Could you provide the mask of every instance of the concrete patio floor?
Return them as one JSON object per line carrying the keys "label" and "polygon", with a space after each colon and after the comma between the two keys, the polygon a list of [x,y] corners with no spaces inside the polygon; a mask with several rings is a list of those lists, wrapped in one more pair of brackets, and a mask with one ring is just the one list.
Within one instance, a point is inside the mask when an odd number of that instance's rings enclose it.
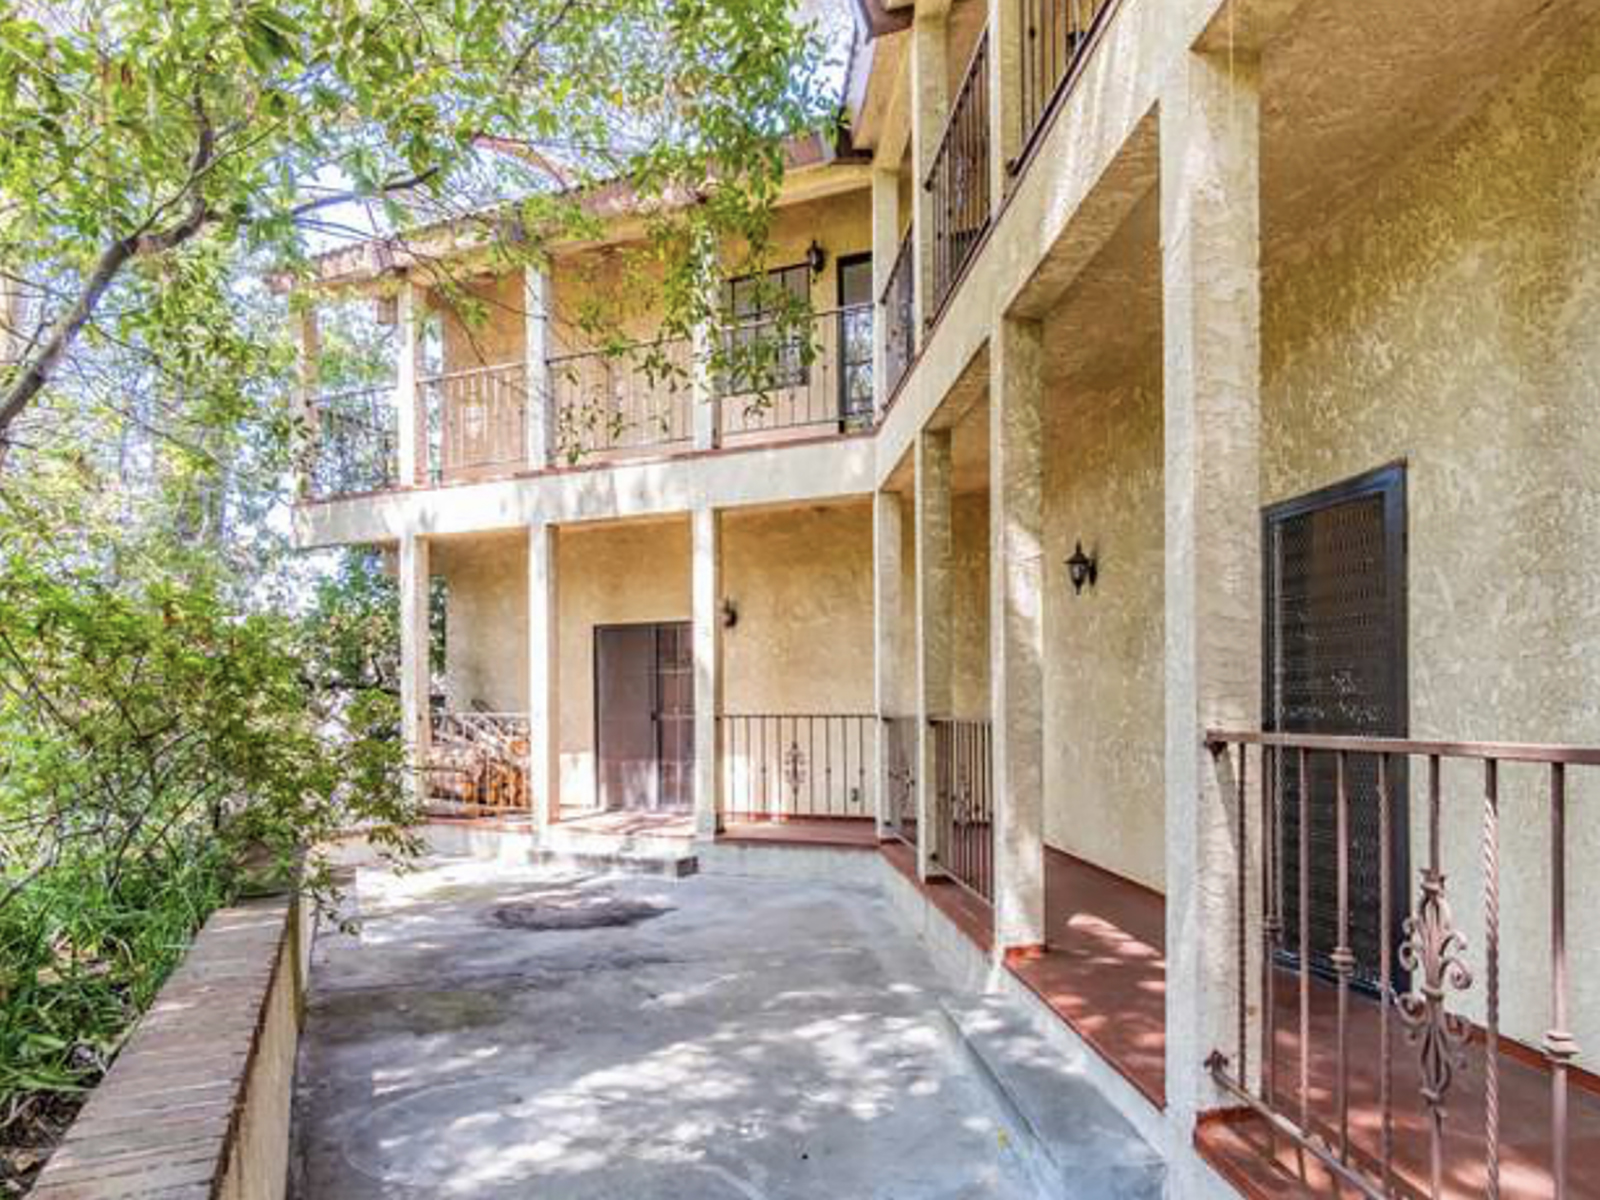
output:
{"label": "concrete patio floor", "polygon": [[748,1200],[1020,1198],[1038,1196],[1003,1106],[965,1053],[944,1015],[932,966],[872,887],[702,876],[682,881],[594,876],[457,862],[403,876],[363,869],[352,897],[359,935],[325,931],[318,941],[296,1103],[300,1200],[360,1200],[367,1197],[540,1197],[549,1200]]}

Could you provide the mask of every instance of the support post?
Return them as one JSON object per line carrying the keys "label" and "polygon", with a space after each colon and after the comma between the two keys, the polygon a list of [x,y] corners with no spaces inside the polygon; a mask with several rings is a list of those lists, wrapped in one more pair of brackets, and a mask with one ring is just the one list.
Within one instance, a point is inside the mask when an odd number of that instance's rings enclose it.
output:
{"label": "support post", "polygon": [[875,167],[872,173],[872,183],[873,371],[874,411],[881,414],[887,402],[889,313],[882,300],[889,283],[899,248],[899,181],[895,170]]}
{"label": "support post", "polygon": [[542,831],[560,819],[560,701],[559,579],[558,570],[559,528],[541,521],[528,527],[528,694],[529,752],[528,778],[529,800],[536,828]]}
{"label": "support post", "polygon": [[406,760],[413,797],[419,804],[427,799],[426,767],[431,732],[430,723],[431,682],[429,605],[430,595],[430,549],[428,541],[412,531],[400,536],[398,557],[401,658],[401,707]]}
{"label": "support post", "polygon": [[995,815],[995,952],[1040,950],[1045,942],[1043,723],[1043,395],[1041,330],[1038,322],[1001,318],[995,325],[990,341],[991,385],[989,410],[990,520],[990,657]]}
{"label": "support post", "polygon": [[992,151],[989,158],[991,213],[997,215],[1015,180],[1010,167],[1020,155],[1024,138],[1021,109],[1026,29],[1025,4],[1019,0],[988,0],[988,19],[990,66],[988,74],[990,131]]}
{"label": "support post", "polygon": [[294,461],[297,493],[301,499],[308,499],[313,494],[320,447],[320,424],[318,408],[318,398],[320,367],[320,334],[317,311],[313,302],[306,298],[298,314],[299,351],[297,388],[295,398]]}
{"label": "support post", "polygon": [[552,354],[550,339],[550,282],[548,272],[540,266],[530,264],[524,267],[524,305],[525,337],[524,360],[525,395],[525,465],[532,470],[543,470],[552,462],[553,436],[552,392],[548,375],[548,361]]}
{"label": "support post", "polygon": [[898,634],[902,605],[902,514],[899,494],[880,490],[874,494],[874,680],[875,711],[878,719],[874,809],[879,839],[886,837],[891,817],[889,809],[892,792],[886,720],[903,715]]}
{"label": "support post", "polygon": [[711,362],[715,347],[715,330],[708,320],[694,325],[691,341],[692,374],[691,385],[693,446],[696,451],[714,450],[720,443],[721,423],[721,405],[717,396]]}
{"label": "support post", "polygon": [[692,512],[692,628],[694,671],[694,821],[696,839],[711,840],[722,831],[720,729],[723,683],[720,600],[721,577],[719,513],[706,506]]}
{"label": "support post", "polygon": [[[1260,487],[1259,64],[1252,57],[1189,54],[1180,59],[1162,90],[1160,109],[1161,228],[1163,267],[1164,415],[1167,972],[1167,1099],[1177,1135],[1187,1140],[1199,1113],[1222,1102],[1202,1065],[1212,1049],[1233,1047],[1241,1019],[1249,1028],[1246,1045],[1260,1044],[1259,869],[1238,862],[1238,799],[1203,742],[1208,726],[1258,728],[1260,717]],[[1256,963],[1242,1015],[1234,996],[1239,958]],[[1248,822],[1260,805],[1247,802],[1248,856],[1260,854],[1260,830]],[[1245,898],[1246,929],[1239,929],[1237,886],[1242,877],[1256,894]]]}
{"label": "support post", "polygon": [[924,879],[945,873],[940,865],[942,824],[939,818],[932,718],[950,716],[953,702],[953,639],[952,572],[953,538],[951,503],[951,434],[947,428],[919,432],[914,449],[916,575],[918,871]]}
{"label": "support post", "polygon": [[910,72],[912,96],[912,143],[914,246],[914,326],[919,347],[931,312],[927,300],[933,272],[934,229],[937,223],[934,216],[935,195],[924,186],[942,139],[949,111],[947,54],[948,30],[945,12],[924,12],[919,4],[913,23]]}
{"label": "support post", "polygon": [[427,429],[420,384],[420,367],[422,355],[422,317],[419,289],[407,278],[401,285],[397,298],[396,332],[397,336],[396,392],[398,484],[403,487],[423,485],[427,482]]}

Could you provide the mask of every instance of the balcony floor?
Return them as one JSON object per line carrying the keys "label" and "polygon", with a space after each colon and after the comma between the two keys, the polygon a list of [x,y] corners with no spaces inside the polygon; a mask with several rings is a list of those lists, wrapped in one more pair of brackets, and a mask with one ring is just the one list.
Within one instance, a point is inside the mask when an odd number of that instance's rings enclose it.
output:
{"label": "balcony floor", "polygon": [[[1231,1112],[1207,1122],[1196,1135],[1201,1153],[1246,1194],[1277,1197],[1330,1197],[1339,1195],[1330,1174],[1308,1154],[1299,1156],[1282,1136],[1272,1146],[1266,1123],[1255,1115]],[[1502,1198],[1552,1197],[1549,1074],[1525,1049],[1513,1048],[1499,1054]],[[1484,1045],[1480,1037],[1470,1044],[1466,1069],[1458,1073],[1446,1099],[1444,1197],[1485,1196]],[[1347,1051],[1352,1160],[1375,1172],[1381,1148],[1380,1065],[1381,1008],[1374,998],[1352,993]],[[1429,1120],[1422,1096],[1418,1050],[1409,1044],[1396,1012],[1391,1010],[1393,1120],[1397,1195],[1429,1195]],[[1311,1058],[1310,1088],[1312,1120],[1329,1140],[1337,1143],[1336,1076],[1336,989],[1320,981],[1311,988]],[[1569,1197],[1600,1197],[1600,1101],[1591,1077],[1572,1080],[1569,1092]],[[1277,1106],[1297,1115],[1299,1102],[1298,976],[1282,969],[1276,975]]]}

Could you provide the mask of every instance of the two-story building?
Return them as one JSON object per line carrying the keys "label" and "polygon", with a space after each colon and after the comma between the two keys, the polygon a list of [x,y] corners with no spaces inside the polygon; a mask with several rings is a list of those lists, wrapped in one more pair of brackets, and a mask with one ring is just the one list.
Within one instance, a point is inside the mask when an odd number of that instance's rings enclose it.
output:
{"label": "two-story building", "polygon": [[[308,396],[321,436],[298,526],[304,546],[377,545],[393,550],[402,586],[405,725],[434,792],[471,806],[525,807],[536,826],[626,818],[664,833],[811,838],[876,846],[1083,1042],[1107,1094],[1167,1155],[1172,1195],[1600,1195],[1600,943],[1575,935],[1600,893],[1581,856],[1600,845],[1600,455],[1600,23],[1582,0],[925,0],[864,3],[847,150],[796,145],[775,222],[774,282],[810,306],[810,337],[758,399],[698,361],[715,337],[762,337],[766,315],[727,280],[727,325],[672,343],[643,321],[627,353],[601,352],[565,317],[608,280],[607,244],[552,247],[549,269],[474,279],[484,318],[467,324],[438,296],[427,263],[369,246],[326,257],[316,302],[392,306],[396,371],[371,391]],[[426,648],[430,577],[448,594],[443,695],[432,699]]]}

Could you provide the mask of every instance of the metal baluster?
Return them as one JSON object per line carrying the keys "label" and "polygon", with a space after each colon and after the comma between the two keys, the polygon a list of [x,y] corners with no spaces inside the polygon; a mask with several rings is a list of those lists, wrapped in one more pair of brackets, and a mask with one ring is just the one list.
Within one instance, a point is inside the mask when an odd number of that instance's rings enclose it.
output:
{"label": "metal baluster", "polygon": [[1247,813],[1247,764],[1248,746],[1242,742],[1238,745],[1238,761],[1236,783],[1236,883],[1236,992],[1237,1078],[1242,1085],[1248,1086],[1247,1037],[1247,976],[1248,972],[1247,929],[1248,856]]}
{"label": "metal baluster", "polygon": [[1483,841],[1486,940],[1485,947],[1486,983],[1485,1086],[1486,1194],[1489,1200],[1497,1200],[1499,1193],[1499,1002],[1499,828],[1498,761],[1492,758],[1485,761],[1485,791]]}
{"label": "metal baluster", "polygon": [[[1262,1052],[1263,1072],[1261,1092],[1269,1107],[1275,1107],[1276,1076],[1276,960],[1281,924],[1278,908],[1277,847],[1277,756],[1275,748],[1264,745],[1261,752],[1262,780],[1263,922],[1262,927],[1263,1016]],[[1276,1127],[1268,1123],[1268,1135],[1272,1156],[1276,1151]]]}
{"label": "metal baluster", "polygon": [[1338,943],[1331,955],[1337,981],[1337,1050],[1338,1060],[1336,1089],[1341,1162],[1349,1162],[1348,1024],[1349,984],[1354,968],[1354,957],[1349,944],[1349,896],[1348,757],[1344,750],[1336,753],[1336,835]]}
{"label": "metal baluster", "polygon": [[1381,1185],[1385,1196],[1392,1194],[1393,1126],[1392,1101],[1392,1058],[1390,1021],[1392,1001],[1392,844],[1391,817],[1392,809],[1390,757],[1384,754],[1378,756],[1379,852],[1380,1019],[1379,1040],[1380,1067]]}
{"label": "metal baluster", "polygon": [[1310,801],[1308,789],[1308,751],[1303,747],[1298,749],[1298,849],[1297,872],[1298,894],[1300,1110],[1300,1127],[1303,1132],[1310,1129],[1310,992],[1309,849]]}
{"label": "metal baluster", "polygon": [[1551,1024],[1543,1046],[1551,1071],[1553,1200],[1564,1200],[1567,1194],[1568,1164],[1568,1063],[1578,1050],[1568,1024],[1568,995],[1566,941],[1566,851],[1565,822],[1566,798],[1565,764],[1557,762],[1550,767],[1551,873]]}

